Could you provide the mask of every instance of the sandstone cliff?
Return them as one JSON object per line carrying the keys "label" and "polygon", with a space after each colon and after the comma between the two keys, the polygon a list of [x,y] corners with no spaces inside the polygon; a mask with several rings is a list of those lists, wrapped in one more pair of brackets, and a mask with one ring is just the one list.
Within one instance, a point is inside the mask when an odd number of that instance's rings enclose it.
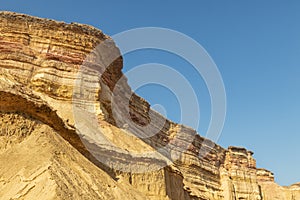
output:
{"label": "sandstone cliff", "polygon": [[[69,24],[7,12],[0,12],[0,180],[0,199],[170,199],[198,199],[221,200],[246,199],[251,200],[300,199],[300,187],[296,184],[289,187],[282,187],[276,184],[272,173],[264,169],[257,169],[256,164],[251,152],[239,147],[230,147],[226,149],[203,138],[190,128],[171,122],[152,110],[146,101],[131,92],[125,78],[116,86],[122,75],[122,58],[112,40],[100,31],[87,25]],[[128,99],[130,117],[138,126],[134,128],[126,127],[126,121],[117,121],[112,108],[112,91],[118,88],[121,92],[116,95],[120,109],[126,108],[121,99]],[[91,113],[95,113],[100,132],[95,133],[100,141],[94,142],[92,133],[82,132],[84,126],[96,126],[88,120]],[[164,122],[155,135],[151,135],[153,128],[141,129],[151,122]],[[87,58],[96,47],[105,41],[110,41],[105,46],[97,50],[95,57]],[[106,62],[108,57],[115,57],[110,64]],[[203,156],[199,156],[200,151],[209,152]],[[80,85],[73,84],[80,80]]]}

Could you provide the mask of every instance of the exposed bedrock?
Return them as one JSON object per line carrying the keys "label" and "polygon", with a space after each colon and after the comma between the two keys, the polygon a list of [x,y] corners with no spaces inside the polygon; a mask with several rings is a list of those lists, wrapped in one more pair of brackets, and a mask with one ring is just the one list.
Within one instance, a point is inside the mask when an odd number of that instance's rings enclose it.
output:
{"label": "exposed bedrock", "polygon": [[[276,184],[272,173],[264,169],[257,169],[253,153],[241,147],[230,147],[226,149],[202,137],[195,131],[185,126],[173,123],[151,109],[149,103],[142,98],[133,93],[122,73],[123,61],[119,51],[110,37],[90,26],[74,23],[70,24],[8,12],[0,12],[0,161],[0,199],[72,199],[173,199],[246,200],[300,199],[300,187],[296,184],[289,187],[282,187]],[[18,160],[8,159],[10,155],[15,158],[22,156],[21,162],[17,165]],[[36,156],[35,164],[30,161],[31,156]],[[201,157],[199,153],[205,150],[208,154]],[[24,149],[29,152],[23,156]],[[10,167],[6,165],[14,165],[17,167]]]}

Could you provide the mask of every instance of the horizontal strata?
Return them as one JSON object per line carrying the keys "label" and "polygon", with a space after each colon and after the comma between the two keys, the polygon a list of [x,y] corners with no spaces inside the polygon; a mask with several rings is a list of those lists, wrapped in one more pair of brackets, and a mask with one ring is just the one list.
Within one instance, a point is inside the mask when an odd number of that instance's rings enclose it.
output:
{"label": "horizontal strata", "polygon": [[[122,76],[122,58],[118,49],[109,36],[91,26],[74,23],[69,24],[9,12],[0,12],[0,111],[5,112],[18,112],[25,113],[48,125],[58,132],[63,138],[95,164],[115,179],[125,180],[148,197],[177,199],[272,199],[277,192],[281,199],[288,199],[292,195],[300,195],[294,189],[292,194],[289,188],[283,188],[275,184],[272,173],[262,169],[257,169],[253,154],[244,148],[234,147],[224,148],[207,140],[188,127],[171,122],[150,109],[150,105],[142,98],[132,93],[125,79],[116,85]],[[77,127],[74,110],[74,104],[87,109],[92,105],[102,131],[98,136],[107,142],[95,143],[87,138],[80,140]],[[126,121],[117,121],[114,116],[127,109],[134,123],[140,125],[133,128],[124,128]],[[116,88],[120,90],[116,97],[120,109],[116,114],[112,108],[112,91]],[[156,134],[152,135],[155,126],[145,129],[152,121],[154,125],[163,122],[162,126]],[[111,41],[108,45],[94,53],[94,49],[100,44],[107,41]],[[106,67],[106,58],[113,55],[116,59]],[[104,164],[95,158],[107,160],[113,158],[114,162]],[[144,151],[155,151],[155,155],[145,156]],[[80,116],[82,120],[88,117],[89,113],[82,112]],[[204,150],[208,152],[204,157],[200,157],[198,153]],[[80,87],[73,84],[77,81],[82,81]],[[128,109],[124,99],[130,102]],[[136,173],[138,169],[142,169],[142,173]],[[284,190],[285,196],[280,196]],[[93,57],[89,58],[91,54],[98,58]],[[131,161],[135,161],[133,166]]]}

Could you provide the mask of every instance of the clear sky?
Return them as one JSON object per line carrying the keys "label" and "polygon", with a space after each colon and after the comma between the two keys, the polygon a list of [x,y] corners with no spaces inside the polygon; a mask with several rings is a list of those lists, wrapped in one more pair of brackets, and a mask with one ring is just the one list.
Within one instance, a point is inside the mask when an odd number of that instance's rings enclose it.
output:
{"label": "clear sky", "polygon": [[[162,0],[118,0],[88,0],[84,1],[66,0],[61,1],[55,0],[48,1],[32,0],[12,0],[6,1],[0,0],[0,10],[7,10],[69,22],[78,22],[92,25],[111,35],[133,28],[150,26],[169,28],[179,31],[193,38],[205,48],[218,66],[225,84],[227,96],[227,116],[224,129],[218,143],[225,147],[230,145],[243,146],[255,152],[258,167],[267,168],[274,172],[278,183],[288,185],[300,181],[300,77],[300,1],[256,0],[228,0],[224,1],[208,0],[192,0],[188,1]],[[131,53],[125,56],[124,72],[140,64],[152,62],[162,63],[173,67],[187,77],[198,92],[201,112],[201,124],[198,130],[200,134],[206,131],[210,117],[210,108],[209,95],[202,80],[193,76],[193,72],[185,61],[171,54],[153,50],[148,50]],[[180,111],[178,107],[178,103],[170,91],[156,85],[150,85],[140,88],[137,92],[153,104],[162,104],[166,109],[168,117],[176,121],[180,120]]]}

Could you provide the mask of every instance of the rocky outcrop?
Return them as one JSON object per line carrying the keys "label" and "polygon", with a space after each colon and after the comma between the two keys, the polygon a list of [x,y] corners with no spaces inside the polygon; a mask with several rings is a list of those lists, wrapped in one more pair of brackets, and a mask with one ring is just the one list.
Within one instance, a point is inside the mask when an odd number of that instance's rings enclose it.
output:
{"label": "rocky outcrop", "polygon": [[[299,199],[300,186],[283,187],[276,185],[272,172],[262,169],[257,169],[252,153],[243,148],[235,147],[223,148],[202,137],[190,128],[171,122],[152,110],[146,101],[132,92],[122,72],[122,58],[118,49],[110,38],[95,28],[74,23],[69,24],[7,12],[0,12],[0,136],[0,161],[5,164],[0,166],[0,199],[164,199],[208,199],[212,200],[251,199]],[[98,129],[95,133],[88,130],[95,125]],[[129,113],[126,118],[123,113]],[[203,156],[200,152],[206,152]]]}
{"label": "rocky outcrop", "polygon": [[289,199],[293,200],[300,199],[300,191],[299,184],[295,184],[288,187],[284,187],[280,186],[274,182],[274,177],[273,173],[265,169],[257,169],[257,179],[260,187],[262,199]]}

